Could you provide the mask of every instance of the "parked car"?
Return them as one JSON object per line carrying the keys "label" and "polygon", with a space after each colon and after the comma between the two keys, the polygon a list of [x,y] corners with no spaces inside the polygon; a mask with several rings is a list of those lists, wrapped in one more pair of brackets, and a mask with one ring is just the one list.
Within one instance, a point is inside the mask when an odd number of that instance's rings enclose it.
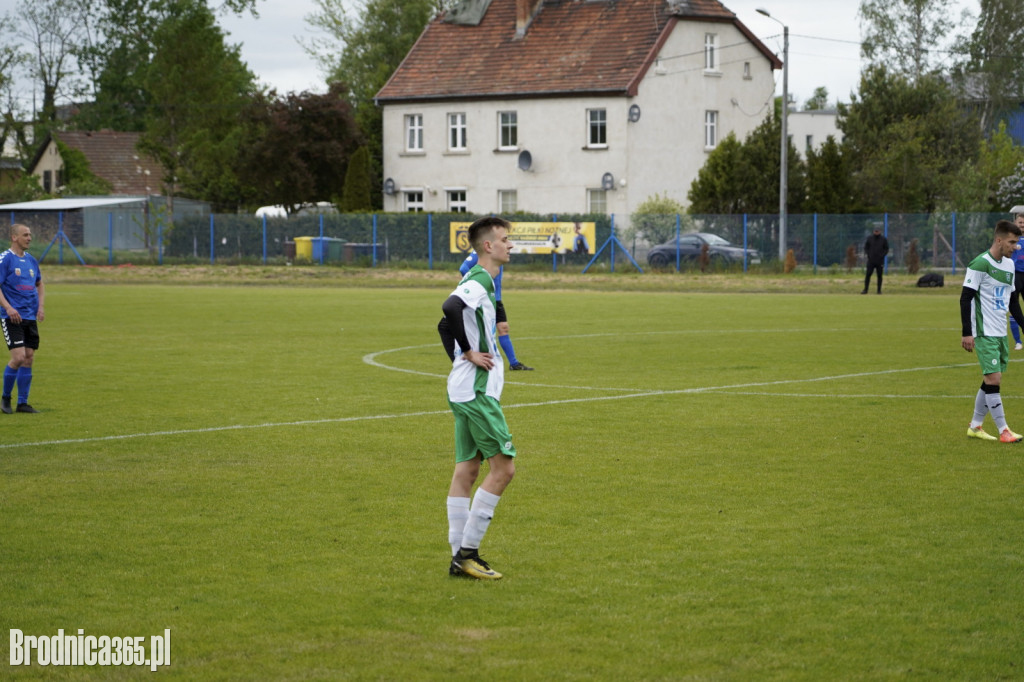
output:
{"label": "parked car", "polygon": [[[678,239],[678,252],[681,262],[691,262],[699,259],[703,245],[707,244],[711,264],[720,263],[724,265],[735,263],[742,264],[744,259],[744,247],[734,245],[716,234],[695,232],[680,235]],[[674,266],[676,261],[677,239],[673,239],[652,248],[647,256],[648,263],[654,267]],[[756,264],[762,262],[758,250],[747,248],[747,263]]]}

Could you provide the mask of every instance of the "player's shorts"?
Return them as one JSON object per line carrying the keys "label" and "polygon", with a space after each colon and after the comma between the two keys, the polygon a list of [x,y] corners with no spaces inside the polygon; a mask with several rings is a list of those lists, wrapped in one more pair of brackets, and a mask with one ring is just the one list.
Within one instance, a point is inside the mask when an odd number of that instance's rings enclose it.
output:
{"label": "player's shorts", "polygon": [[496,323],[502,323],[507,322],[507,317],[504,306],[502,301],[498,300],[495,304],[495,319]]}
{"label": "player's shorts", "polygon": [[39,343],[40,339],[36,320],[22,320],[21,323],[15,323],[8,318],[1,318],[0,324],[6,344],[9,349],[13,349],[17,347],[23,347],[30,348],[34,350],[39,348]]}
{"label": "player's shorts", "polygon": [[473,401],[462,403],[449,403],[455,418],[455,459],[457,463],[471,460],[478,456],[487,459],[499,453],[512,457],[516,456],[515,447],[499,402],[488,396],[478,393]]}
{"label": "player's shorts", "polygon": [[1006,370],[1009,359],[1009,344],[1006,337],[979,336],[975,338],[975,353],[984,374],[1000,373]]}

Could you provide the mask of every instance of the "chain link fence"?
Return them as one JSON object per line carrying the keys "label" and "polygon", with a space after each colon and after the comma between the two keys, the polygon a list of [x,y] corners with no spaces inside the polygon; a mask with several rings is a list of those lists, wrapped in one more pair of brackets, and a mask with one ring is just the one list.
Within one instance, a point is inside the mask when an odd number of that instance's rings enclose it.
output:
{"label": "chain link fence", "polygon": [[[399,267],[448,268],[461,261],[465,254],[452,251],[450,223],[475,220],[474,214],[362,213],[269,218],[229,214],[177,217],[169,228],[162,226],[146,239],[147,249],[114,248],[126,240],[113,232],[119,227],[111,220],[108,234],[90,239],[80,231],[55,233],[62,220],[39,221],[34,253],[47,255],[43,262],[52,263],[79,260],[96,264],[140,263],[301,264],[322,265],[341,264],[369,267]],[[878,226],[890,243],[887,270],[958,271],[976,255],[990,247],[995,222],[1009,217],[1004,214],[967,213],[889,214],[788,215],[784,251],[791,250],[801,269],[844,269],[864,266],[864,239]],[[624,248],[642,268],[648,269],[647,253],[659,243],[674,241],[674,235],[695,232],[715,234],[733,244],[760,252],[761,264],[749,266],[764,271],[781,270],[778,215],[681,215],[647,216],[644,225],[661,224],[666,227],[648,235],[609,215],[519,213],[508,217],[514,222],[595,222],[597,254],[589,262],[616,265],[611,252]],[[513,263],[557,268],[569,264],[587,266],[586,259],[540,254],[513,254]],[[680,259],[680,269],[699,267],[695,259]],[[633,267],[618,251],[618,267]],[[64,243],[75,248],[64,251]]]}

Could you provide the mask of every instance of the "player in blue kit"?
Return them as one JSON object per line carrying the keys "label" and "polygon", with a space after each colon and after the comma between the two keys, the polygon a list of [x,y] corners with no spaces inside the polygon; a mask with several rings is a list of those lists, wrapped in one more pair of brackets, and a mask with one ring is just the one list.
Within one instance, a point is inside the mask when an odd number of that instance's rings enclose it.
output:
{"label": "player in blue kit", "polygon": [[[11,247],[0,255],[0,326],[10,352],[10,360],[4,370],[2,395],[0,399],[0,411],[9,415],[15,410],[20,413],[36,413],[39,412],[27,403],[32,379],[32,368],[35,352],[39,346],[39,336],[37,323],[44,320],[44,288],[38,261],[27,251],[32,241],[31,228],[22,224],[13,224],[11,228]],[[16,384],[18,391],[17,407],[13,410],[11,403],[13,390]]]}

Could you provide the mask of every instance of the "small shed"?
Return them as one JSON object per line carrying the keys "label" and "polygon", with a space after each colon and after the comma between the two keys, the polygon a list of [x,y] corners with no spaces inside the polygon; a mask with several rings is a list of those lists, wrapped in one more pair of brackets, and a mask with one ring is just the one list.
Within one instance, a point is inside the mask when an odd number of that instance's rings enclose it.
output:
{"label": "small shed", "polygon": [[[161,230],[165,230],[170,222],[167,210],[167,199],[162,196],[139,196],[135,197],[86,197],[53,199],[0,205],[0,221],[25,224],[32,228],[36,243],[52,241],[60,228],[73,245],[88,248],[106,248],[110,246],[117,250],[141,250],[154,243]],[[210,214],[209,204],[175,197],[173,207],[176,216],[201,216]]]}

